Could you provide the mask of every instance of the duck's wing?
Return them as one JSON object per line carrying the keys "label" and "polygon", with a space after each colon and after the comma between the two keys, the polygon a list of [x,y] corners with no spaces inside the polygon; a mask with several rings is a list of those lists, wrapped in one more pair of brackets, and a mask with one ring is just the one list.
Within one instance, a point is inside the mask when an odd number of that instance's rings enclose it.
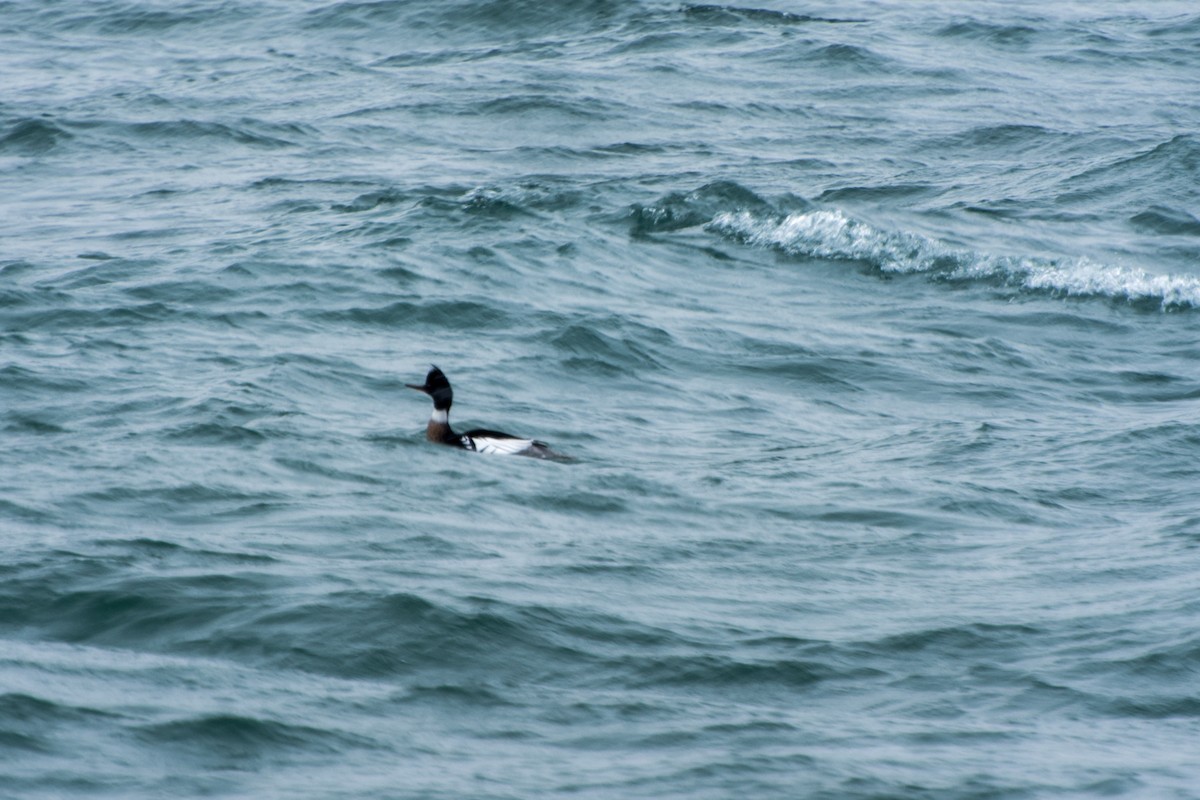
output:
{"label": "duck's wing", "polygon": [[480,453],[504,455],[522,455],[545,458],[556,456],[546,444],[536,440],[520,437],[505,433],[486,429],[474,429],[461,435],[472,444],[468,448]]}

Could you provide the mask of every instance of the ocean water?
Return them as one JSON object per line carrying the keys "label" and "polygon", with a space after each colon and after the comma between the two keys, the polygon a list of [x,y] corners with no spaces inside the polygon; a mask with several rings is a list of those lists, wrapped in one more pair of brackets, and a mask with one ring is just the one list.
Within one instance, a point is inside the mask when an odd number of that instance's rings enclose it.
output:
{"label": "ocean water", "polygon": [[[759,2],[744,6],[670,1],[13,0],[0,3],[0,795],[9,798],[962,798],[1200,798],[1200,70],[1200,14],[1194,2]],[[427,444],[428,398],[407,390],[435,362],[456,386],[453,422],[542,438],[571,461],[486,457]]]}

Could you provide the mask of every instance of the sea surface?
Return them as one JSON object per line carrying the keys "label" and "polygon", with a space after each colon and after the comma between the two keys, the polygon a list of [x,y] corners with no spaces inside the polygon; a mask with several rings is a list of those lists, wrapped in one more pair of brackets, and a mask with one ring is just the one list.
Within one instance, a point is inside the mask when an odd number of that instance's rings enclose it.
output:
{"label": "sea surface", "polygon": [[[434,800],[819,798],[1200,798],[1200,8],[1191,0],[679,3],[675,0],[14,0],[0,3],[0,799],[185,798]],[[569,459],[487,457],[427,443],[428,398],[408,389],[438,364],[456,388],[452,422],[540,438]]]}

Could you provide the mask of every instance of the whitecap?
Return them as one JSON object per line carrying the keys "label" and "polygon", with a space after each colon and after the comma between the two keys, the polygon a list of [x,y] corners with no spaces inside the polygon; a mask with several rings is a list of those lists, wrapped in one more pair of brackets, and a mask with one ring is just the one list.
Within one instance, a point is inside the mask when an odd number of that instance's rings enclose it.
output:
{"label": "whitecap", "polygon": [[778,217],[743,211],[718,213],[707,226],[707,230],[751,245],[774,248],[794,256],[865,262],[880,271],[893,274],[930,273],[944,280],[996,280],[1033,291],[1045,291],[1069,296],[1096,297],[1160,304],[1162,308],[1200,308],[1200,276],[1149,273],[1141,269],[1097,263],[1087,258],[1052,259],[1030,256],[1000,256],[954,247],[918,233],[885,230],[852,218],[839,209],[820,209]]}

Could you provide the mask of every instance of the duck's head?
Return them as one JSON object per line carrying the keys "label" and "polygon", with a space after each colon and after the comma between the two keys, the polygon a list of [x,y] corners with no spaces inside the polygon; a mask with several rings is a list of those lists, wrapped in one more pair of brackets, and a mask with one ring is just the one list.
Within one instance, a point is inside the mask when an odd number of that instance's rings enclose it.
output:
{"label": "duck's head", "polygon": [[452,404],[453,394],[449,381],[441,370],[433,364],[423,385],[406,384],[407,387],[430,395],[436,409],[448,410]]}

